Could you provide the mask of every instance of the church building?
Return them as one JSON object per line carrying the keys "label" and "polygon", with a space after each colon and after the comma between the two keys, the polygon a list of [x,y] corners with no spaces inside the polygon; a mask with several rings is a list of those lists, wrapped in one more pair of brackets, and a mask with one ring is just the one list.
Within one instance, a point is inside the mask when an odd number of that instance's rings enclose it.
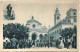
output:
{"label": "church building", "polygon": [[48,30],[47,29],[44,25],[43,27],[42,25],[39,21],[35,20],[33,16],[32,15],[32,19],[28,20],[26,26],[28,29],[29,27],[29,40],[35,40],[33,41],[40,40],[44,40],[44,39],[47,35]]}
{"label": "church building", "polygon": [[61,37],[60,32],[61,30],[67,28],[74,28],[75,24],[76,26],[77,19],[76,21],[77,15],[76,11],[77,13],[76,9],[74,9],[70,8],[67,12],[66,14],[67,14],[66,18],[61,21],[59,9],[57,8],[56,8],[54,16],[54,26],[49,29],[48,34],[51,35],[49,36],[54,38],[51,40],[55,40],[59,39],[60,35]]}

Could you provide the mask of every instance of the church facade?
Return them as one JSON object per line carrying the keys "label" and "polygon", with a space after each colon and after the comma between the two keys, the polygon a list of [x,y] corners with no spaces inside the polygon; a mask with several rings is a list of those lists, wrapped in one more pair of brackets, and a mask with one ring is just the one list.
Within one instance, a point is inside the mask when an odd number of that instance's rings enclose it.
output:
{"label": "church facade", "polygon": [[59,39],[60,35],[61,37],[60,32],[61,30],[67,28],[74,28],[74,26],[76,25],[77,19],[76,21],[77,17],[77,15],[76,11],[77,13],[76,9],[71,9],[71,8],[67,11],[66,15],[67,14],[66,18],[61,21],[60,17],[60,13],[58,9],[59,8],[56,8],[54,16],[54,26],[49,29],[48,34],[51,35],[49,36],[54,38],[51,40],[55,40]]}
{"label": "church facade", "polygon": [[44,40],[44,39],[47,35],[48,30],[47,29],[44,25],[43,27],[42,25],[39,21],[35,20],[33,16],[32,15],[32,19],[28,20],[26,26],[28,29],[29,27],[29,33],[28,31],[29,39],[30,40],[35,40],[33,41],[40,40]]}

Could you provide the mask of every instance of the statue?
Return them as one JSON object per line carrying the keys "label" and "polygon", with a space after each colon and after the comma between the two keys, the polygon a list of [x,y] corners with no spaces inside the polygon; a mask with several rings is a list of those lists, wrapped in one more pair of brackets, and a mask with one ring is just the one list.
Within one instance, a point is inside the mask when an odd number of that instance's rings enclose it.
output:
{"label": "statue", "polygon": [[12,11],[12,7],[11,4],[9,4],[4,11],[4,16],[6,19],[11,20],[15,19],[15,14],[13,10]]}
{"label": "statue", "polygon": [[12,8],[10,3],[7,7],[7,14],[10,18],[11,14]]}

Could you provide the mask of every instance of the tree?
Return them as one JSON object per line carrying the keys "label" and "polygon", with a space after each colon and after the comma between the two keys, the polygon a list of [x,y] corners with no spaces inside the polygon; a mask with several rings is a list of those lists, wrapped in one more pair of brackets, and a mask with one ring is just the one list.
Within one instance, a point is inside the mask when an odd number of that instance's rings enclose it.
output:
{"label": "tree", "polygon": [[74,30],[71,28],[67,28],[63,29],[60,33],[62,37],[67,38],[69,35],[69,38],[72,37]]}
{"label": "tree", "polygon": [[74,48],[78,47],[76,46],[77,44],[77,29],[75,25],[73,29],[71,28],[67,28],[63,29],[60,33],[62,37],[63,37],[66,42],[64,43],[65,45],[66,47],[66,44],[65,43],[68,41],[66,41],[69,36],[69,40],[70,39],[72,43],[72,47]]}
{"label": "tree", "polygon": [[7,37],[11,39],[13,36],[14,34],[17,39],[21,39],[25,37],[28,30],[25,26],[20,24],[21,23],[14,23],[16,24],[10,23],[6,25],[3,24],[3,37],[7,36]]}

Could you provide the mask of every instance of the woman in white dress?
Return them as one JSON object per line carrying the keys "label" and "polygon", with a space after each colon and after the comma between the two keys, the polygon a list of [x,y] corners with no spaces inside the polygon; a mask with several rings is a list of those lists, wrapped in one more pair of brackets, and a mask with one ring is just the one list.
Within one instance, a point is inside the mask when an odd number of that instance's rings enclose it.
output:
{"label": "woman in white dress", "polygon": [[60,48],[58,49],[63,49],[64,47],[64,43],[62,37],[59,38],[60,43],[58,47]]}

